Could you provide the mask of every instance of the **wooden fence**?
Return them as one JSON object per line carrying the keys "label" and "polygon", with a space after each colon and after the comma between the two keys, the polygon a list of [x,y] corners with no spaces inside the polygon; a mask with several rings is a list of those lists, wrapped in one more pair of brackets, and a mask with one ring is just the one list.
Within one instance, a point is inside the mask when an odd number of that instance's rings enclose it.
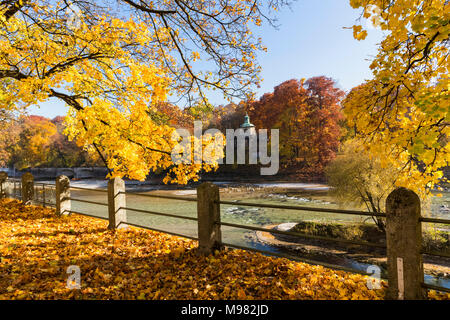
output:
{"label": "wooden fence", "polygon": [[[449,253],[427,251],[422,248],[422,223],[450,224],[450,220],[422,217],[420,213],[420,199],[413,191],[403,188],[396,189],[386,199],[386,213],[377,213],[376,215],[386,220],[386,244],[327,237],[270,229],[262,227],[221,222],[220,205],[237,205],[232,201],[221,201],[218,186],[211,183],[203,183],[197,189],[197,197],[168,196],[126,192],[124,180],[117,178],[111,179],[106,190],[94,189],[70,186],[70,179],[65,176],[58,176],[54,185],[35,182],[31,174],[24,174],[21,180],[8,179],[6,175],[0,174],[0,191],[2,197],[13,197],[21,199],[25,203],[36,203],[35,190],[41,190],[42,194],[40,204],[54,206],[58,215],[78,214],[108,220],[108,229],[123,228],[134,226],[197,240],[199,254],[208,255],[217,250],[227,247],[248,250],[324,266],[330,268],[365,274],[367,273],[354,269],[299,257],[241,246],[222,241],[222,226],[245,229],[326,241],[373,247],[385,248],[387,254],[388,288],[387,299],[426,299],[426,289],[431,289],[450,292],[450,289],[424,283],[423,254],[450,258]],[[126,194],[138,196],[197,202],[197,217],[191,217],[126,207]],[[198,238],[127,222],[127,211],[132,211],[188,220],[197,221],[198,227]],[[335,213],[348,215],[373,216],[371,212],[361,211],[282,205],[239,202],[241,206],[320,212],[324,214]],[[108,210],[108,219],[82,212],[72,211],[71,201],[107,206]],[[85,190],[107,193],[107,203],[93,201],[71,197],[71,189]],[[55,202],[51,202],[46,194],[50,189],[55,195]]]}

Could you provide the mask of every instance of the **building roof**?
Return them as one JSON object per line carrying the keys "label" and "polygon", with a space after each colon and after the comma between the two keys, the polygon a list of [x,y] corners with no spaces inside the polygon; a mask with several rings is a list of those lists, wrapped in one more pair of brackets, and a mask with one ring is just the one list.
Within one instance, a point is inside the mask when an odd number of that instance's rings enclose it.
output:
{"label": "building roof", "polygon": [[251,123],[250,122],[249,117],[247,113],[244,118],[244,123],[239,126],[242,128],[252,128],[255,126]]}

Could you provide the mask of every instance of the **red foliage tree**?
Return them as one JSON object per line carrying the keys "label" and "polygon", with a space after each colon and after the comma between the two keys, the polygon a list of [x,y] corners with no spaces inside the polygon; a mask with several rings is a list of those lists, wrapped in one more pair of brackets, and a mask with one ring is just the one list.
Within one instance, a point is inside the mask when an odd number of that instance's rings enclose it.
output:
{"label": "red foliage tree", "polygon": [[330,78],[321,76],[312,78],[306,81],[293,79],[286,81],[274,88],[274,92],[264,94],[259,100],[248,104],[247,109],[252,122],[258,128],[272,129],[277,127],[280,131],[280,152],[283,167],[297,167],[316,173],[322,173],[325,165],[333,159],[338,148],[341,131],[339,123],[342,118],[340,107],[340,102],[345,93],[336,87],[335,82]]}
{"label": "red foliage tree", "polygon": [[306,101],[311,110],[311,129],[315,133],[312,135],[313,143],[316,147],[317,153],[317,164],[322,167],[334,158],[340,142],[341,130],[340,122],[343,118],[341,111],[340,103],[345,94],[344,92],[335,86],[335,82],[330,78],[321,76],[308,79],[305,83],[307,90],[308,97]]}

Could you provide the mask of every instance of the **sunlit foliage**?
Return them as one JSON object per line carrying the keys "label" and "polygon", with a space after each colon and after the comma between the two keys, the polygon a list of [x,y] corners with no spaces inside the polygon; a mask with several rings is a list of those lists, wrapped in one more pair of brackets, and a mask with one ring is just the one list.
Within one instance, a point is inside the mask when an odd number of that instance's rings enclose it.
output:
{"label": "sunlit foliage", "polygon": [[[197,111],[211,108],[204,91],[218,89],[227,97],[248,97],[252,85],[258,84],[259,67],[254,61],[256,51],[264,49],[260,40],[252,35],[249,27],[260,25],[263,20],[273,24],[272,12],[284,4],[284,0],[270,1],[231,0],[227,1],[201,0],[193,2],[179,1],[87,1],[13,0],[0,2],[0,103],[2,108],[22,110],[34,104],[56,97],[70,106],[66,132],[70,139],[76,139],[79,145],[93,145],[110,169],[110,176],[127,176],[134,179],[144,179],[150,170],[165,169],[175,174],[169,175],[167,181],[183,183],[197,177],[200,170],[208,171],[214,168],[216,159],[209,159],[207,164],[174,166],[170,155],[174,142],[169,141],[174,127],[153,121],[152,117],[158,104],[164,103],[171,97],[183,100]],[[201,59],[210,61],[204,68],[195,62]]]}
{"label": "sunlit foliage", "polygon": [[[373,72],[373,78],[355,89],[349,94],[344,103],[344,108],[350,127],[354,128],[359,136],[365,139],[367,147],[376,155],[381,155],[387,150],[388,156],[385,160],[394,159],[403,171],[405,183],[419,180],[421,189],[430,189],[442,176],[440,169],[449,164],[449,111],[450,107],[449,90],[449,82],[450,66],[448,49],[450,30],[450,3],[445,0],[399,0],[395,1],[373,0],[349,0],[352,7],[362,9],[362,18],[368,19],[372,24],[385,32],[385,36],[379,47],[377,56],[373,60],[370,66]],[[362,40],[367,36],[367,31],[357,24],[354,28],[355,39]],[[419,167],[421,172],[417,174]]]}

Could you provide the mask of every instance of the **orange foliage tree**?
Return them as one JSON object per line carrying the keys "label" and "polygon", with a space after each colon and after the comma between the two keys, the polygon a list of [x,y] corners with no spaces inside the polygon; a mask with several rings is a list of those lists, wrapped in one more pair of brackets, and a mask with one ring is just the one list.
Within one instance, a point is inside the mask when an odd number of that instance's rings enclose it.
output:
{"label": "orange foliage tree", "polygon": [[269,129],[276,128],[280,129],[280,152],[283,167],[299,167],[304,171],[320,173],[328,162],[333,159],[339,146],[339,139],[341,135],[341,129],[339,123],[343,117],[340,111],[340,101],[344,95],[343,91],[335,87],[335,82],[329,78],[321,76],[308,79],[307,81],[294,79],[286,81],[275,87],[273,93],[266,93],[258,101],[250,102],[247,108],[252,122],[258,128],[265,128]]}
{"label": "orange foliage tree", "polygon": [[38,166],[47,161],[47,157],[49,153],[50,143],[50,138],[57,133],[56,126],[44,117],[38,116],[28,116],[20,119],[20,126],[22,127],[16,144],[11,147],[12,151],[11,161],[19,168],[26,168],[32,166]]}
{"label": "orange foliage tree", "polygon": [[340,122],[343,118],[340,106],[340,102],[344,95],[343,91],[335,87],[335,83],[332,79],[321,76],[308,79],[305,83],[307,90],[308,97],[306,102],[310,109],[311,114],[310,121],[310,129],[313,133],[311,136],[311,144],[317,151],[317,163],[322,167],[333,159],[339,146],[339,139],[341,135],[341,129]]}
{"label": "orange foliage tree", "polygon": [[0,122],[2,126],[0,130],[0,166],[14,166],[21,169],[38,166],[43,167],[60,167],[91,166],[102,165],[101,160],[91,147],[80,148],[74,141],[69,141],[67,136],[63,135],[64,125],[64,117],[58,116],[53,119],[49,119],[41,116],[32,115],[16,118],[6,119]]}
{"label": "orange foliage tree", "polygon": [[[175,128],[154,121],[150,113],[157,112],[158,104],[175,97],[197,112],[212,109],[206,94],[209,90],[215,90],[229,100],[236,98],[245,99],[252,94],[252,88],[260,83],[260,67],[256,62],[256,53],[265,49],[260,38],[251,33],[264,22],[274,24],[275,11],[287,4],[288,0],[272,0],[268,1],[240,0],[219,1],[211,0],[182,1],[88,0],[78,1],[54,0],[0,1],[0,109],[17,112],[25,110],[30,106],[56,98],[70,107],[65,119],[66,133],[71,140],[76,139],[79,146],[93,146],[110,170],[108,177],[124,177],[143,180],[151,170],[162,169],[168,172],[165,182],[184,183],[199,178],[198,173],[217,168],[218,157],[206,159],[201,163],[178,163],[172,159],[172,152],[178,143],[172,139]],[[201,66],[200,61],[209,62]]]}
{"label": "orange foliage tree", "polygon": [[220,130],[224,133],[226,132],[226,129],[234,129],[238,128],[243,123],[246,112],[244,102],[240,102],[239,104],[232,103],[225,105],[220,105],[216,107],[212,112],[206,115],[207,126],[212,128],[216,128]]}

